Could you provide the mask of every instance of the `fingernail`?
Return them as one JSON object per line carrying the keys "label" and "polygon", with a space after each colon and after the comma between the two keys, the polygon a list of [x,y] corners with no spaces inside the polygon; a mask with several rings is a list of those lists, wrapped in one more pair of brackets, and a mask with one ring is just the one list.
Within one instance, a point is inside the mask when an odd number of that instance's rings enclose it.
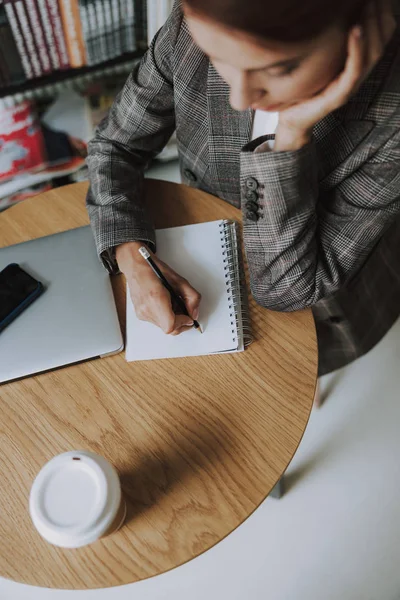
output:
{"label": "fingernail", "polygon": [[194,309],[193,314],[193,319],[196,320],[198,319],[199,315],[199,308],[195,308],[197,309]]}
{"label": "fingernail", "polygon": [[354,33],[357,38],[361,38],[363,34],[363,27],[360,25],[359,25],[355,27],[354,32]]}

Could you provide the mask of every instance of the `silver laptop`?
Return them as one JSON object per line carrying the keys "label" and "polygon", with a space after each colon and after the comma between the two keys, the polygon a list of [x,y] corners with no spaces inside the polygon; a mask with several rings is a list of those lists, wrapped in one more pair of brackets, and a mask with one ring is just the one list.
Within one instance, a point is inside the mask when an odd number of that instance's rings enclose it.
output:
{"label": "silver laptop", "polygon": [[0,382],[4,382],[74,363],[119,352],[124,347],[109,276],[99,261],[90,227],[83,227],[0,249],[0,271],[11,263],[17,263],[32,276],[43,283],[45,290],[41,296],[0,333]]}

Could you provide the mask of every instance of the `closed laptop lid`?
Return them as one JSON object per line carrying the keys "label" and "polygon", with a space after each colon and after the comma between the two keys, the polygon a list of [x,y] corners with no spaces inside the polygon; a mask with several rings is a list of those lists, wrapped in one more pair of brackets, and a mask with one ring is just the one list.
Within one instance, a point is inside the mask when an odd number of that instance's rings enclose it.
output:
{"label": "closed laptop lid", "polygon": [[0,271],[11,263],[16,263],[44,285],[45,291],[40,297],[0,333],[0,382],[3,382],[119,351],[124,347],[109,275],[99,261],[90,227],[87,226],[0,249]]}

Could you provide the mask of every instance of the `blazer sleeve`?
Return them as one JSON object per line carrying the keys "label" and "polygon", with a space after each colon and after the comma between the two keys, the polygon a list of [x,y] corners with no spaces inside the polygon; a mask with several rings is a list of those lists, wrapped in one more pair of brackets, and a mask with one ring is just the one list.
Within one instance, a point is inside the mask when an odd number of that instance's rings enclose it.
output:
{"label": "blazer sleeve", "polygon": [[[318,164],[315,141],[296,151],[255,153],[254,149],[260,144],[260,138],[249,143],[241,151],[241,180],[245,247],[248,261],[252,293],[258,303],[273,310],[292,311],[312,306],[321,299],[333,294],[359,270],[386,230],[400,214],[400,136],[398,133],[364,164],[332,190],[324,191],[319,190],[317,171]],[[257,203],[250,193],[257,183],[261,191]]]}
{"label": "blazer sleeve", "polygon": [[164,26],[160,29],[139,65],[134,68],[113,105],[108,116],[99,126],[92,141],[88,144],[88,160],[90,186],[86,202],[98,253],[109,272],[117,272],[118,268],[114,256],[114,248],[124,242],[140,240],[155,248],[155,236],[153,227],[143,203],[143,191],[144,171],[149,162],[163,149],[175,128],[175,123],[172,69],[173,50],[182,20],[182,12],[178,1]]}

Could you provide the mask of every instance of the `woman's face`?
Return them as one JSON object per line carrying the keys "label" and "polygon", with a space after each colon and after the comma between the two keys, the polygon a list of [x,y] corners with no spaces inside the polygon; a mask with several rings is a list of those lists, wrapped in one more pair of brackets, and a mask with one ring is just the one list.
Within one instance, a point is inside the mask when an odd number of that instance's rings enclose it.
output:
{"label": "woman's face", "polygon": [[186,19],[195,42],[209,57],[215,68],[230,87],[230,103],[235,110],[243,110],[250,108],[271,111],[281,111],[291,105],[296,104],[316,94],[327,86],[344,67],[346,57],[347,39],[347,32],[336,25],[311,41],[291,43],[270,42],[262,44],[256,39],[244,33],[223,27],[210,21],[188,14]]}

